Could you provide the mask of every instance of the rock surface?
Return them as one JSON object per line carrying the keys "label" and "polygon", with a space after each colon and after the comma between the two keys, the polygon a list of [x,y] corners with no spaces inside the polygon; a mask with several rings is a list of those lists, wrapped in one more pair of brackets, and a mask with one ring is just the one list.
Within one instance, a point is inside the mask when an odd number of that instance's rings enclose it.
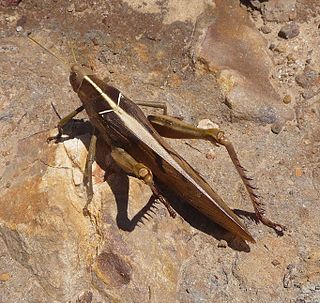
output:
{"label": "rock surface", "polygon": [[268,21],[279,22],[286,22],[292,20],[296,17],[297,13],[296,5],[297,1],[298,0],[272,0],[266,1],[254,0],[250,0],[251,5],[260,11],[262,16],[264,20]]}
{"label": "rock surface", "polygon": [[[64,1],[21,1],[17,7],[1,8],[0,31],[0,127],[1,131],[0,152],[0,302],[78,302],[213,302],[264,302],[301,302],[314,303],[320,301],[319,209],[320,171],[320,105],[316,94],[307,99],[304,94],[318,87],[317,73],[320,61],[318,26],[318,1],[251,1],[249,8],[236,1],[190,1],[188,8],[184,1],[97,1],[93,2],[73,1],[67,8]],[[34,37],[64,60],[72,61],[71,44],[78,60],[94,68],[101,78],[107,78],[126,95],[137,101],[166,101],[169,113],[195,125],[212,121],[224,130],[235,146],[242,163],[252,174],[265,203],[268,216],[288,227],[282,238],[272,230],[249,219],[245,214],[252,211],[248,196],[225,150],[194,140],[169,141],[171,145],[192,164],[233,209],[237,210],[258,243],[249,246],[206,219],[180,200],[171,198],[178,215],[175,220],[169,217],[164,207],[152,202],[150,189],[140,181],[125,175],[111,161],[108,149],[99,141],[98,156],[93,170],[94,198],[90,207],[91,217],[84,216],[82,210],[86,202],[86,194],[82,181],[90,134],[90,125],[80,120],[72,122],[66,131],[73,136],[58,144],[45,142],[58,120],[50,104],[63,116],[79,106],[79,101],[68,82],[68,70],[57,60],[29,41],[23,34],[29,30]],[[300,25],[300,35],[294,39],[284,40],[277,35],[284,23],[294,19]],[[259,29],[266,25],[270,30],[260,34]],[[22,26],[22,32],[16,33],[16,26]],[[290,102],[283,102],[289,94]]]}
{"label": "rock surface", "polygon": [[246,11],[239,6],[237,1],[216,1],[216,6],[214,20],[209,26],[206,31],[198,52],[198,60],[205,63],[205,68],[218,74],[217,78],[226,99],[226,103],[231,110],[231,113],[234,118],[258,121],[264,123],[274,123],[280,120],[293,119],[292,113],[287,112],[280,102],[280,98],[277,94],[269,79],[272,65],[272,61],[267,52],[266,41],[261,37],[251,21]]}

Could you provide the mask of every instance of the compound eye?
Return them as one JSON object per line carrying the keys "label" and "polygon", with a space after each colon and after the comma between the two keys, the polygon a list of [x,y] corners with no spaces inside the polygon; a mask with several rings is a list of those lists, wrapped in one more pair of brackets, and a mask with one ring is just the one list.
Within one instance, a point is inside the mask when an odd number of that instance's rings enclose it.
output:
{"label": "compound eye", "polygon": [[77,92],[79,88],[80,84],[78,80],[78,73],[74,71],[70,74],[69,80],[72,87],[75,92]]}
{"label": "compound eye", "polygon": [[77,78],[77,73],[76,72],[72,72],[70,75],[70,82],[74,82]]}

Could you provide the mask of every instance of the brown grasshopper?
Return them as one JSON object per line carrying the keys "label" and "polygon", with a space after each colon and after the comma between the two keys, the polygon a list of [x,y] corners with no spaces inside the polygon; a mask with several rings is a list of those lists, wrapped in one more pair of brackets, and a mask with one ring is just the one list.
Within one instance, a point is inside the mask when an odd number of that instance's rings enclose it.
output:
{"label": "brown grasshopper", "polygon": [[[65,124],[80,112],[85,109],[91,123],[96,131],[91,139],[86,167],[88,200],[85,211],[93,196],[92,177],[92,170],[91,166],[94,160],[95,149],[97,137],[97,131],[111,148],[111,155],[114,161],[126,172],[144,181],[151,189],[155,197],[159,199],[167,208],[173,218],[175,213],[158,189],[157,184],[160,183],[164,185],[203,214],[229,231],[243,239],[254,243],[255,241],[244,225],[235,214],[225,203],[222,199],[196,171],[175,151],[169,145],[162,137],[181,139],[186,138],[209,140],[212,144],[225,146],[233,163],[239,174],[250,196],[257,217],[262,223],[279,231],[285,230],[283,226],[273,222],[266,218],[262,203],[258,201],[259,196],[255,192],[256,188],[251,183],[251,178],[247,177],[246,171],[241,165],[234,148],[223,132],[219,128],[203,129],[194,127],[176,118],[165,115],[153,115],[146,117],[138,105],[123,95],[119,90],[98,78],[92,70],[77,64],[73,64],[70,69],[70,82],[73,89],[78,95],[82,103],[80,107],[61,120],[58,126],[59,133],[53,139],[59,139],[62,134],[62,129]],[[62,60],[31,37],[28,38],[60,60]],[[154,106],[151,102],[139,105]]]}

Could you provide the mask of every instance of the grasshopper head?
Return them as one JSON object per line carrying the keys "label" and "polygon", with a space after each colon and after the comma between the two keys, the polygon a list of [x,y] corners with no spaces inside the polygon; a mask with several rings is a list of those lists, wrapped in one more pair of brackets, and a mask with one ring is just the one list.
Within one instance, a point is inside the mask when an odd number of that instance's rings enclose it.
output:
{"label": "grasshopper head", "polygon": [[93,75],[94,74],[92,70],[79,64],[75,64],[71,66],[71,69],[69,79],[72,87],[75,92],[78,92],[81,86],[83,80],[85,76]]}

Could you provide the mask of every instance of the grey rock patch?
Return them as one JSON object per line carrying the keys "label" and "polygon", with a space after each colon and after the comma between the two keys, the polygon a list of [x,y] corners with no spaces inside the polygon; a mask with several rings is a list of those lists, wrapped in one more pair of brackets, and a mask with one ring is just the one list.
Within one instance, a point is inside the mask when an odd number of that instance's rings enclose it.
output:
{"label": "grey rock patch", "polygon": [[256,9],[260,11],[264,20],[271,22],[286,22],[295,19],[297,14],[296,9],[296,0],[272,0],[266,1],[254,0],[250,0],[250,4]]}
{"label": "grey rock patch", "polygon": [[299,85],[303,88],[310,88],[311,86],[318,85],[320,86],[320,73],[307,66],[304,70],[303,73],[296,76],[295,79],[298,85]]}

